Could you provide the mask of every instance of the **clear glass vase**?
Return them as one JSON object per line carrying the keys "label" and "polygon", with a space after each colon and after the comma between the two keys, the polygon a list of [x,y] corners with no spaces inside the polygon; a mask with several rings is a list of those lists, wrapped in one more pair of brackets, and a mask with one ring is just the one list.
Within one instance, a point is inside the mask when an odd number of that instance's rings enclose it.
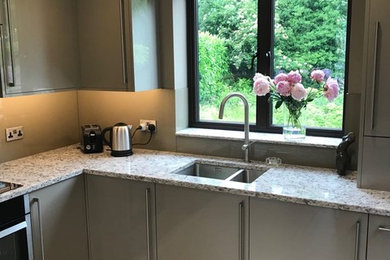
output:
{"label": "clear glass vase", "polygon": [[283,135],[286,140],[302,140],[306,138],[306,128],[303,116],[302,115],[302,111],[304,108],[297,110],[292,109],[288,109],[287,106],[283,106],[284,112],[284,116]]}

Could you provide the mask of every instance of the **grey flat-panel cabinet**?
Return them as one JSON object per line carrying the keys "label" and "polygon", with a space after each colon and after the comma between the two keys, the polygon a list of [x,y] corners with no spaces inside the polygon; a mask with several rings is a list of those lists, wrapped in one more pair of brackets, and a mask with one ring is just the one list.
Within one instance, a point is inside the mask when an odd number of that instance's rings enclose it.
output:
{"label": "grey flat-panel cabinet", "polygon": [[365,259],[365,250],[366,240],[368,215],[350,212],[281,202],[270,200],[250,198],[250,259],[253,260],[324,260],[361,260]]}
{"label": "grey flat-panel cabinet", "polygon": [[157,230],[158,260],[198,260],[202,259],[223,260],[243,260],[248,258],[246,254],[247,222],[248,198],[243,196],[236,196],[228,194],[204,191],[193,189],[175,187],[164,185],[156,185],[156,194]]}
{"label": "grey flat-panel cabinet", "polygon": [[387,79],[390,69],[390,49],[387,47],[390,46],[390,2],[387,0],[368,0],[367,4],[368,16],[368,30],[366,34],[367,42],[367,48],[366,52],[367,58],[367,79],[365,97],[365,112],[364,135],[375,136],[390,137],[390,90]]}
{"label": "grey flat-panel cabinet", "polygon": [[1,31],[1,74],[2,96],[8,96],[26,94],[37,92],[78,88],[79,83],[79,54],[77,34],[77,8],[75,0],[37,0],[33,1],[19,0],[1,0]]}
{"label": "grey flat-panel cabinet", "polygon": [[81,78],[81,89],[120,90],[138,91],[155,89],[158,88],[157,32],[156,23],[156,5],[155,0],[79,0],[78,4]]}
{"label": "grey flat-panel cabinet", "polygon": [[390,138],[372,137],[364,137],[362,145],[363,150],[363,154],[362,161],[360,165],[362,173],[361,178],[361,187],[368,188],[384,190],[390,190],[390,162],[389,158],[390,142]]}
{"label": "grey flat-panel cabinet", "polygon": [[95,260],[105,260],[109,259],[122,260],[155,260],[155,247],[154,197],[154,184],[148,183],[130,181],[118,178],[88,175],[87,178],[87,203],[88,224],[90,247],[90,259]]}
{"label": "grey flat-panel cabinet", "polygon": [[118,90],[127,90],[127,85],[126,58],[124,31],[122,27],[124,22],[124,12],[123,1],[119,0],[78,0],[79,30],[80,54],[81,88],[105,89]]}
{"label": "grey flat-panel cabinet", "polygon": [[32,227],[34,260],[48,260],[52,259],[59,260],[83,260],[88,259],[87,229],[84,190],[84,176],[79,176],[42,189],[34,192],[30,194],[30,200]]}
{"label": "grey flat-panel cabinet", "polygon": [[390,218],[381,216],[370,215],[369,220],[368,242],[367,251],[367,260],[386,260],[390,259]]}
{"label": "grey flat-panel cabinet", "polygon": [[366,37],[365,55],[367,60],[365,70],[367,73],[367,81],[365,87],[365,94],[364,121],[361,138],[359,156],[359,186],[363,188],[368,188],[386,190],[390,190],[390,161],[388,158],[388,152],[390,148],[390,89],[388,85],[387,79],[390,69],[390,37],[390,2],[386,0],[367,0],[366,5],[366,11],[367,21],[365,37]]}

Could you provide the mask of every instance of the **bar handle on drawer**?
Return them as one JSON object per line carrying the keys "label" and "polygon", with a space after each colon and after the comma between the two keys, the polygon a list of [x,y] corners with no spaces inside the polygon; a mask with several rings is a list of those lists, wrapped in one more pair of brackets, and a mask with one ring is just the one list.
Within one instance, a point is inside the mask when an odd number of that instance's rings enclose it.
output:
{"label": "bar handle on drawer", "polygon": [[150,231],[151,233],[150,226],[151,219],[150,209],[151,203],[150,192],[151,192],[150,188],[147,188],[145,191],[145,196],[146,222],[146,229],[147,247],[147,260],[150,260],[151,258],[151,236]]}
{"label": "bar handle on drawer", "polygon": [[374,45],[373,64],[373,70],[372,68],[373,73],[372,77],[372,81],[371,106],[371,130],[373,130],[375,126],[375,115],[376,89],[376,84],[377,84],[376,80],[377,76],[377,68],[378,48],[378,38],[379,36],[380,22],[376,20],[375,25]]}
{"label": "bar handle on drawer", "polygon": [[244,246],[245,220],[245,208],[244,201],[241,201],[239,204],[239,260],[244,260]]}
{"label": "bar handle on drawer", "polygon": [[390,228],[389,227],[379,226],[378,229],[379,231],[390,232]]}
{"label": "bar handle on drawer", "polygon": [[121,45],[122,65],[122,80],[124,85],[126,85],[128,81],[127,76],[127,63],[126,56],[127,58],[126,51],[125,24],[125,15],[124,0],[119,0],[120,21],[120,33]]}
{"label": "bar handle on drawer", "polygon": [[359,256],[360,240],[360,235],[361,225],[360,221],[357,221],[356,224],[356,229],[355,246],[355,255],[354,260],[359,260]]}
{"label": "bar handle on drawer", "polygon": [[40,202],[39,198],[33,198],[32,201],[32,203],[36,203],[37,204],[38,216],[39,232],[40,238],[41,254],[42,260],[45,260],[44,248],[44,244],[43,233],[42,226],[41,211]]}

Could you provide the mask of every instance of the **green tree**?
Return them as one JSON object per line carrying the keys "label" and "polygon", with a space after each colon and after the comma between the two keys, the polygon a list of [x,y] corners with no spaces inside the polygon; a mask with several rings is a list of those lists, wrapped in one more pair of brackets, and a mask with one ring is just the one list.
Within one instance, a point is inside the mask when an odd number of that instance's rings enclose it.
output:
{"label": "green tree", "polygon": [[275,5],[275,68],[276,72],[280,70],[288,71],[299,69],[308,74],[311,71],[303,71],[315,68],[325,69],[326,68],[331,70],[333,76],[344,79],[345,49],[347,10],[348,0],[319,0],[315,1],[309,0],[276,0]]}
{"label": "green tree", "polygon": [[209,105],[216,104],[230,91],[229,86],[225,84],[225,78],[227,78],[229,74],[228,69],[227,49],[223,40],[207,32],[199,32],[199,42],[198,46],[199,50],[199,93],[200,91],[199,101],[202,105],[209,104]]}
{"label": "green tree", "polygon": [[257,51],[257,0],[199,0],[199,7],[198,11],[199,21],[199,30],[203,32],[208,32],[223,39],[229,55],[228,56],[230,76],[230,83],[234,82],[240,78],[250,78],[254,71],[250,69],[251,56]]}

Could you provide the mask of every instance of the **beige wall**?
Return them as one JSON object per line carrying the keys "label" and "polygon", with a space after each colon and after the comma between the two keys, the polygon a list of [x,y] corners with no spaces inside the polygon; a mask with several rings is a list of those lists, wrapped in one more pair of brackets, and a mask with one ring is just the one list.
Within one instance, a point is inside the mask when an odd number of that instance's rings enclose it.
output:
{"label": "beige wall", "polygon": [[[7,98],[0,99],[0,162],[6,161],[71,144],[77,142],[78,134],[77,91],[68,91],[66,92]],[[25,139],[6,143],[5,139],[5,128],[23,125],[24,127]]]}
{"label": "beige wall", "polygon": [[[79,142],[80,132],[79,124],[96,123],[104,127],[110,126],[118,122],[123,122],[138,126],[140,119],[157,119],[157,131],[150,145],[144,148],[176,151],[175,124],[175,99],[174,90],[154,90],[136,93],[127,92],[87,91],[71,91],[0,99],[0,162],[8,161],[40,152]],[[5,143],[5,128],[11,127],[24,125],[25,139],[18,141]],[[142,142],[148,139],[148,135],[144,133],[136,133],[135,142]]]}
{"label": "beige wall", "polygon": [[[157,131],[149,146],[136,146],[140,148],[146,148],[162,150],[167,150],[176,151],[175,124],[175,95],[174,90],[159,89],[156,90],[132,93],[128,92],[92,91],[78,91],[79,109],[79,119],[80,125],[94,123],[100,124],[102,128],[116,124],[114,123],[122,122],[133,125],[134,129],[139,125],[139,119],[146,119],[157,120]],[[140,132],[135,135],[135,142],[143,142],[148,139],[148,134]]]}

